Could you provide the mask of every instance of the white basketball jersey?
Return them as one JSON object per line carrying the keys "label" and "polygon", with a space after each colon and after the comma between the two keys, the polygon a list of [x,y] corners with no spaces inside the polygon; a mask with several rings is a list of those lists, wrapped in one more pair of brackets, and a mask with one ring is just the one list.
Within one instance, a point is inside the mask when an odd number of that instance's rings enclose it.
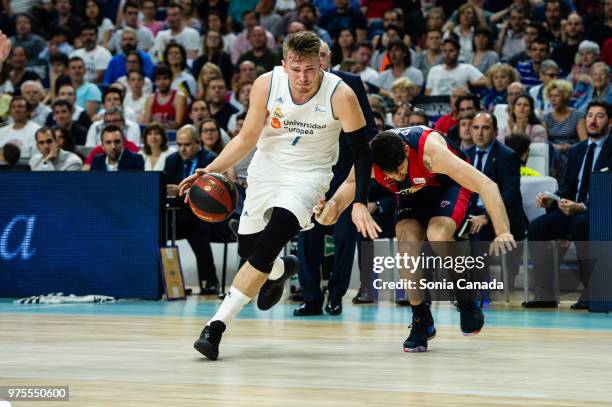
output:
{"label": "white basketball jersey", "polygon": [[267,175],[276,176],[282,175],[276,173],[270,174],[271,169],[290,172],[329,174],[338,157],[339,135],[342,128],[340,121],[334,118],[331,101],[334,92],[341,80],[338,76],[325,72],[319,89],[310,100],[303,104],[294,103],[289,87],[288,77],[281,66],[276,66],[272,72],[270,93],[268,98],[267,109],[269,113],[257,145],[257,151],[249,169],[249,174],[265,175],[263,171],[268,171]]}

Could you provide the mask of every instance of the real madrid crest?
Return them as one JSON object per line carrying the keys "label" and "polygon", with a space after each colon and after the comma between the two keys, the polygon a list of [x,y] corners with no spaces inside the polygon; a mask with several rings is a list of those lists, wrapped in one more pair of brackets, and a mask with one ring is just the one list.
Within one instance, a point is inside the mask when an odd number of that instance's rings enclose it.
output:
{"label": "real madrid crest", "polygon": [[276,106],[273,111],[273,113],[274,117],[278,118],[282,118],[283,116],[283,114],[280,106]]}

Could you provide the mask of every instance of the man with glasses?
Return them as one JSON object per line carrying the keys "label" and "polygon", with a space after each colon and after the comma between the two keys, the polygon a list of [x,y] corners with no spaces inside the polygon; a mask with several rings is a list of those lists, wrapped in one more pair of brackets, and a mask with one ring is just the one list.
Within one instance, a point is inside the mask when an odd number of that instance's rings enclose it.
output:
{"label": "man with glasses", "polygon": [[42,127],[35,132],[35,136],[36,146],[39,152],[30,159],[29,164],[32,171],[77,171],[81,170],[83,162],[76,154],[61,149],[58,145],[55,138],[55,134],[49,127]]}
{"label": "man with glasses", "polygon": [[124,140],[121,128],[115,125],[110,124],[103,129],[101,137],[103,152],[105,153],[96,155],[93,159],[91,166],[91,171],[114,171],[137,170],[144,171],[144,159],[140,154],[134,153],[124,148],[123,144]]}
{"label": "man with glasses", "polygon": [[543,60],[540,67],[540,79],[542,84],[532,87],[529,91],[530,96],[534,99],[535,105],[535,112],[538,117],[543,118],[544,114],[551,111],[551,105],[549,100],[545,99],[544,95],[546,86],[551,80],[557,79],[559,72],[559,67],[555,61],[551,59]]}

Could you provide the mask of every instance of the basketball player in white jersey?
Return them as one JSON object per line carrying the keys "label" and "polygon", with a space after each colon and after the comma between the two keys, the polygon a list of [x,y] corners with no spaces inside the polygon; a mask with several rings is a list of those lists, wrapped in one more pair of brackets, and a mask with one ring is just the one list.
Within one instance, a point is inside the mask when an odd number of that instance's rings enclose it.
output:
{"label": "basketball player in white jersey", "polygon": [[320,38],[312,32],[303,31],[289,35],[283,45],[283,65],[258,78],[253,85],[250,96],[250,106],[242,128],[239,133],[210,165],[184,180],[179,187],[181,195],[186,192],[198,176],[210,172],[223,173],[236,164],[257,146],[256,152],[248,169],[248,188],[238,231],[239,255],[247,260],[236,275],[225,299],[216,313],[204,328],[194,347],[210,360],[218,359],[218,346],[226,326],[252,298],[259,293],[257,304],[260,309],[268,309],[280,300],[285,280],[297,272],[298,260],[293,256],[277,258],[282,248],[302,229],[309,228],[314,206],[327,190],[332,176],[332,166],[337,161],[339,133],[343,129],[355,156],[355,169],[357,181],[357,192],[351,216],[359,232],[368,237],[375,238],[380,229],[372,219],[367,208],[367,191],[371,165],[368,149],[364,118],[355,94],[340,78],[323,70],[319,55]]}

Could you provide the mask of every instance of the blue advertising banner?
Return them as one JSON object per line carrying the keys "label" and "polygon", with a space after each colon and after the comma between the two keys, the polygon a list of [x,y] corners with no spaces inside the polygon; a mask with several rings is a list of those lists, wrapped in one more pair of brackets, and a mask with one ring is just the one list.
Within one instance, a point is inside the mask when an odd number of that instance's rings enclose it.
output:
{"label": "blue advertising banner", "polygon": [[161,237],[161,174],[156,172],[37,172],[0,173],[1,198],[0,203],[0,297],[20,297],[60,292],[79,295],[95,294],[122,297],[155,299],[160,297],[159,248]]}

